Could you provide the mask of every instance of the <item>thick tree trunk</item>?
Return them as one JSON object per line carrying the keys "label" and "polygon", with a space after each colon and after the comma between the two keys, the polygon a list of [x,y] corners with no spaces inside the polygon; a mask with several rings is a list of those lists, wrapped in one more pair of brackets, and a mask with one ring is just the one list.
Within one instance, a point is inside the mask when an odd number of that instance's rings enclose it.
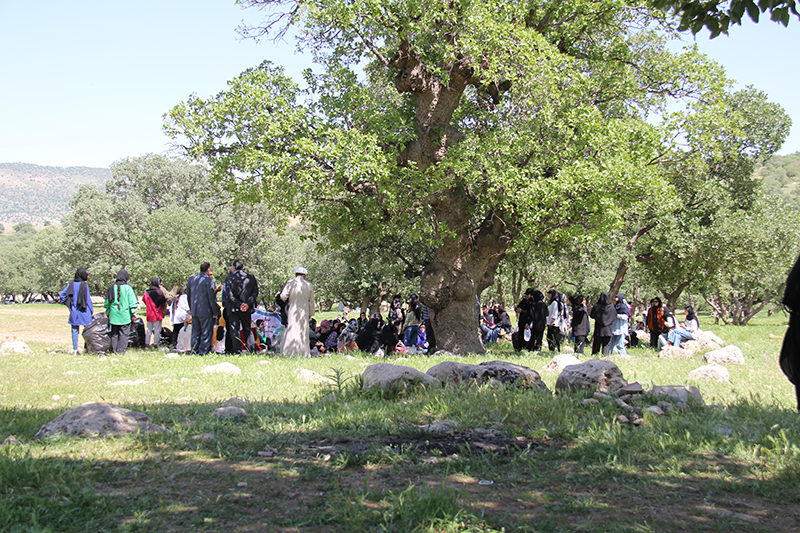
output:
{"label": "thick tree trunk", "polygon": [[678,299],[682,293],[689,284],[688,280],[680,282],[675,290],[670,293],[666,293],[665,291],[662,291],[662,294],[665,298],[667,307],[674,312],[677,311],[675,307]]}
{"label": "thick tree trunk", "polygon": [[434,310],[433,326],[438,348],[459,354],[484,353],[485,349],[479,331],[479,312],[478,299],[483,291],[494,282],[494,276],[497,267],[512,243],[513,237],[511,228],[503,219],[501,214],[494,211],[487,213],[481,226],[473,231],[469,229],[470,214],[462,199],[463,193],[455,188],[443,193],[433,205],[437,212],[438,220],[445,223],[448,230],[441,233],[443,244],[436,251],[433,261],[424,268],[421,279],[421,302]]}

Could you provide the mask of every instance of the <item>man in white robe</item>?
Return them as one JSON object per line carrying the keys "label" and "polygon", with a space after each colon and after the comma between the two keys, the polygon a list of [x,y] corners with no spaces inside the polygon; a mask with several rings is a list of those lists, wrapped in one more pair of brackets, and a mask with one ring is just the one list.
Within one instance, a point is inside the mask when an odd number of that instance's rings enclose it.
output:
{"label": "man in white robe", "polygon": [[282,355],[299,355],[305,357],[310,357],[309,329],[309,318],[314,315],[315,305],[313,285],[306,280],[307,270],[299,266],[295,271],[295,278],[287,282],[280,294],[280,298],[287,303],[286,307],[288,319],[283,335],[281,350]]}

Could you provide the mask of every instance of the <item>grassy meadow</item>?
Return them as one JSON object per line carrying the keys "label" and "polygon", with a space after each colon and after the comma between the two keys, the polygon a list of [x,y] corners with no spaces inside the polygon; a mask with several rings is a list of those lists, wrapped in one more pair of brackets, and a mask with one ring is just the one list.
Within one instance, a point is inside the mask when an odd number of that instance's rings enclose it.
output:
{"label": "grassy meadow", "polygon": [[[589,531],[593,532],[700,531],[800,531],[800,429],[793,388],[778,369],[777,358],[787,318],[780,314],[756,319],[746,327],[713,326],[701,316],[701,326],[744,350],[746,365],[728,365],[731,383],[689,381],[688,372],[704,364],[699,354],[689,359],[658,359],[650,349],[630,349],[631,359],[613,358],[627,379],[644,385],[696,385],[707,404],[657,417],[646,412],[641,426],[616,423],[620,410],[611,400],[584,406],[583,397],[491,388],[419,390],[400,395],[360,393],[357,376],[377,359],[362,353],[305,359],[260,355],[165,358],[162,351],[129,350],[125,355],[72,355],[66,307],[55,305],[0,305],[0,341],[13,338],[27,342],[35,353],[0,355],[0,440],[13,435],[21,444],[0,446],[0,531],[177,531],[396,532]],[[37,428],[73,407],[97,400],[144,412],[170,433],[99,439],[55,438],[35,441]],[[552,391],[558,374],[540,371],[553,354],[516,354],[505,340],[481,356],[449,357],[411,355],[391,360],[423,371],[447,359],[473,363],[501,359],[534,368]],[[235,419],[215,418],[210,414],[229,398],[243,399],[247,416]],[[241,375],[201,374],[202,366],[230,361],[241,369]],[[448,438],[426,432],[423,425],[447,419],[459,424]],[[332,378],[333,384],[310,383],[297,372],[301,368]],[[273,456],[258,455],[266,449],[276,450]]]}

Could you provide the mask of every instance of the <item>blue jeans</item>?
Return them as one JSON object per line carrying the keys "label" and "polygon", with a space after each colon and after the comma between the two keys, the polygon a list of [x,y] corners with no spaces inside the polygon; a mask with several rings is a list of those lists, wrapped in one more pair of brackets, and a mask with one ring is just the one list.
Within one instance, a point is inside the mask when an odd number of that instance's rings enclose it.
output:
{"label": "blue jeans", "polygon": [[419,326],[408,326],[405,330],[403,343],[406,347],[415,346],[418,335],[419,330]]}
{"label": "blue jeans", "polygon": [[693,335],[688,331],[679,327],[672,330],[669,334],[668,339],[671,344],[679,348],[683,341],[694,340]]}
{"label": "blue jeans", "polygon": [[501,327],[496,327],[494,328],[487,328],[484,337],[484,343],[496,343],[498,338],[501,331]]}
{"label": "blue jeans", "polygon": [[78,350],[79,330],[80,326],[76,325],[71,325],[72,331],[72,338],[73,350],[76,351]]}
{"label": "blue jeans", "polygon": [[628,355],[625,346],[625,335],[613,335],[610,344],[611,348],[609,353],[612,353],[615,349],[622,355]]}

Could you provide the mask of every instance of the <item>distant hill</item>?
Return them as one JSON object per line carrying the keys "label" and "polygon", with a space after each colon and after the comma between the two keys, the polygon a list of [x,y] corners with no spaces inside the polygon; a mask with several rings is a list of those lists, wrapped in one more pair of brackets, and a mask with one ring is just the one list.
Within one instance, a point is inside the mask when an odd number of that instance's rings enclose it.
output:
{"label": "distant hill", "polygon": [[0,221],[6,225],[11,225],[21,222],[29,222],[35,226],[42,226],[46,222],[56,224],[69,212],[68,202],[80,184],[93,184],[101,186],[112,177],[109,168],[76,167],[53,167],[22,163],[0,163]]}
{"label": "distant hill", "polygon": [[791,204],[800,208],[800,151],[795,153],[783,156],[777,155],[773,156],[769,159],[760,167],[756,169],[755,176],[762,179],[763,189],[767,192],[780,195],[787,199]]}

